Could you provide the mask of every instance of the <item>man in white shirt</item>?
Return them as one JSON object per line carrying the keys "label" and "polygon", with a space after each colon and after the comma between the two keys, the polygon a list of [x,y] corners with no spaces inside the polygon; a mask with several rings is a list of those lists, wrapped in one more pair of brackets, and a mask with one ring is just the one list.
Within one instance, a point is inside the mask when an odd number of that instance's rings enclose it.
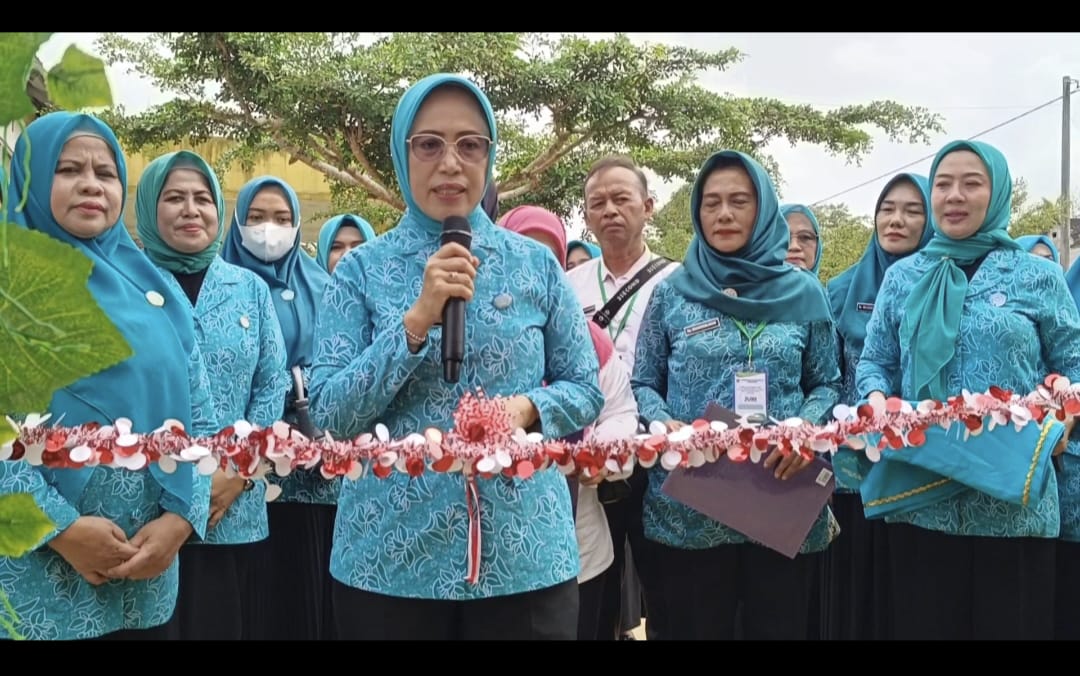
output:
{"label": "man in white shirt", "polygon": [[[637,274],[658,257],[650,251],[645,241],[644,227],[653,214],[654,202],[648,191],[647,178],[631,158],[623,156],[607,156],[594,163],[585,179],[585,218],[587,226],[599,243],[603,255],[575,267],[567,276],[587,315],[591,317]],[[641,505],[647,480],[646,473],[638,468],[631,478],[629,495],[615,502],[606,502],[605,508],[615,547],[615,554],[602,620],[605,632],[609,622],[624,632],[640,624],[640,617],[619,618],[622,594],[616,583],[621,580],[624,585],[636,585],[632,575],[625,575],[625,541],[628,536],[635,566],[645,592],[648,636],[654,639],[662,637],[661,600],[655,590],[650,543],[643,536]],[[616,351],[632,374],[638,332],[653,289],[679,266],[670,262],[651,276],[622,305],[612,317],[606,328],[615,345]],[[621,613],[634,612],[632,608],[624,608]]]}
{"label": "man in white shirt", "polygon": [[[646,177],[631,159],[612,155],[599,160],[590,170],[585,183],[585,223],[598,241],[602,255],[579,265],[568,273],[570,283],[590,318],[645,266],[657,256],[650,251],[645,241],[644,228],[653,213],[654,200],[648,193]],[[677,269],[678,264],[671,263],[652,276],[626,301],[606,328],[615,343],[617,352],[632,374],[638,332],[651,293],[657,284]]]}

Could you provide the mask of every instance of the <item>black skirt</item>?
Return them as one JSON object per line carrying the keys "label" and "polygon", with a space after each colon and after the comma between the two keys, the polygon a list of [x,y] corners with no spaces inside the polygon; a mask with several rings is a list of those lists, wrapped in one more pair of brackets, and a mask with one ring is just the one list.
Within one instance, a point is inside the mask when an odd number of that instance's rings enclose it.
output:
{"label": "black skirt", "polygon": [[836,493],[833,497],[832,509],[841,529],[840,535],[831,544],[824,561],[821,613],[821,635],[828,640],[884,640],[890,637],[888,625],[890,616],[887,543],[884,532],[884,520],[865,518],[861,497],[858,493]]}
{"label": "black skirt", "polygon": [[254,597],[255,592],[260,586],[256,579],[258,554],[262,543],[239,544],[192,544],[182,547],[179,554],[179,587],[176,611],[169,625],[170,638],[176,640],[240,640],[249,636],[248,630],[257,610]]}
{"label": "black skirt", "polygon": [[332,603],[332,588],[329,565],[336,509],[334,505],[271,502],[267,505],[270,536],[258,558],[256,581],[258,587],[254,592],[256,620],[252,624],[252,638],[258,640],[329,640],[336,637]]}
{"label": "black skirt", "polygon": [[1054,636],[1056,539],[1029,537],[995,537],[952,535],[903,524],[886,524],[890,569],[893,638],[901,640],[1046,640]]}

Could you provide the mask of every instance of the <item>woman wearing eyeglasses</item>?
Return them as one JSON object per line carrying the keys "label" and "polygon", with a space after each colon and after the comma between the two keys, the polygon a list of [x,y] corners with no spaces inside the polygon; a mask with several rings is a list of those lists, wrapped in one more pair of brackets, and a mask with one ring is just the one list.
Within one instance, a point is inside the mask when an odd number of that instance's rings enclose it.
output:
{"label": "woman wearing eyeglasses", "polygon": [[[494,113],[486,96],[468,79],[439,73],[417,82],[403,95],[392,120],[391,154],[407,210],[395,228],[341,260],[330,281],[317,319],[311,389],[314,421],[340,438],[351,438],[383,422],[395,439],[432,427],[449,430],[460,397],[480,387],[490,396],[503,396],[515,427],[538,429],[546,438],[560,438],[583,429],[597,418],[604,402],[598,384],[599,365],[580,306],[559,265],[545,246],[495,226],[480,205],[493,176],[497,134]],[[579,559],[570,496],[565,479],[553,466],[526,478],[439,473],[429,468],[417,478],[396,471],[383,480],[371,474],[342,484],[330,569],[335,582],[333,602],[341,639],[574,639],[577,627]],[[466,349],[459,382],[445,382],[441,361],[441,312],[450,297],[466,300]],[[471,248],[440,242],[443,220],[451,216],[467,217],[472,228]]]}
{"label": "woman wearing eyeglasses", "polygon": [[817,275],[820,269],[822,253],[820,243],[820,226],[816,217],[808,206],[800,204],[787,204],[780,207],[781,213],[788,224],[790,236],[786,262]]}

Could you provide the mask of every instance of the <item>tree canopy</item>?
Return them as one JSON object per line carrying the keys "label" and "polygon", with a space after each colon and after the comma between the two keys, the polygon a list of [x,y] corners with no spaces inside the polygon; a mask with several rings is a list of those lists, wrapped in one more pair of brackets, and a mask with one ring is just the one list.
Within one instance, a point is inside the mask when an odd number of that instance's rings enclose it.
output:
{"label": "tree canopy", "polygon": [[582,181],[590,163],[605,152],[627,153],[665,180],[690,180],[708,154],[722,147],[747,151],[775,170],[764,149],[770,142],[811,143],[855,163],[872,148],[871,127],[900,142],[925,143],[941,128],[939,117],[924,109],[883,100],[823,110],[761,97],[744,98],[708,90],[696,81],[702,72],[730,70],[744,57],[735,49],[705,51],[661,44],[636,44],[623,34],[602,41],[574,35],[553,36],[539,33],[394,33],[365,38],[360,33],[156,33],[139,40],[115,33],[106,34],[97,45],[110,63],[123,64],[177,98],[136,115],[115,108],[107,117],[130,150],[164,149],[216,137],[230,139],[236,147],[220,160],[221,168],[237,161],[250,166],[258,153],[281,151],[327,175],[337,209],[362,214],[383,230],[394,223],[403,205],[394,177],[389,148],[390,122],[399,97],[409,84],[433,72],[458,72],[470,76],[485,90],[498,114],[500,143],[496,173],[501,202],[508,208],[523,203],[538,203],[567,218],[580,211]]}

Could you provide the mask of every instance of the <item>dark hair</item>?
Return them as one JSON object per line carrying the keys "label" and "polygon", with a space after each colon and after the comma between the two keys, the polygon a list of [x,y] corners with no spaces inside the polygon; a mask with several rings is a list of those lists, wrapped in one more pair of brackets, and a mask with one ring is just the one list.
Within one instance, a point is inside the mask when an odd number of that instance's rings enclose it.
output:
{"label": "dark hair", "polygon": [[643,197],[647,199],[650,195],[646,176],[630,156],[622,155],[607,155],[595,161],[591,166],[585,178],[584,184],[587,185],[590,180],[597,174],[606,170],[614,168],[623,168],[632,171],[636,176],[640,183]]}
{"label": "dark hair", "polygon": [[497,222],[499,214],[499,209],[498,192],[496,184],[492,181],[488,185],[481,202],[482,209],[488,216],[492,222]]}

